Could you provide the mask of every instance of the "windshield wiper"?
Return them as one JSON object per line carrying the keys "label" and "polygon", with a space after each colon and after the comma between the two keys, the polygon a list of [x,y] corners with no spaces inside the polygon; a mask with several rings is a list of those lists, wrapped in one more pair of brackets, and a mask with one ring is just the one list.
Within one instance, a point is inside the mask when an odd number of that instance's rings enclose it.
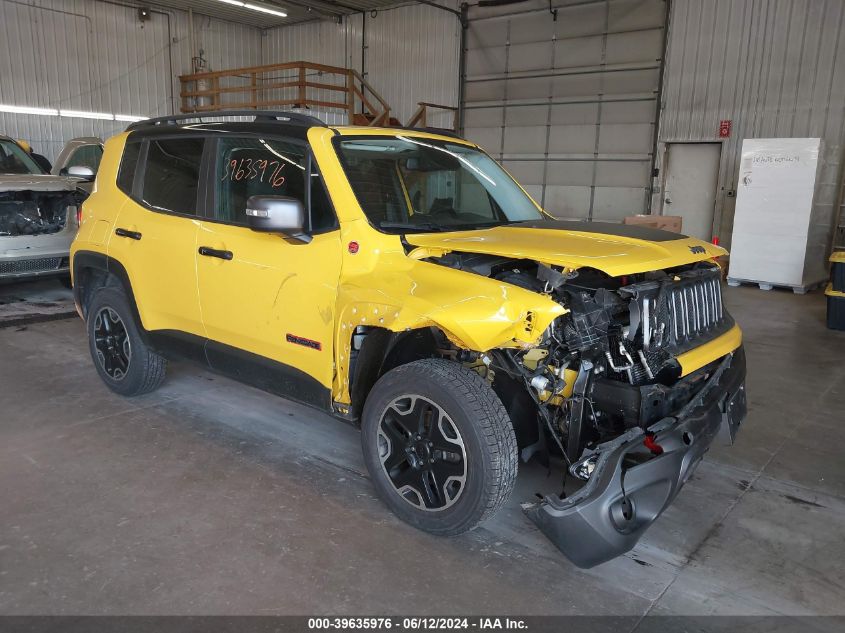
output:
{"label": "windshield wiper", "polygon": [[381,222],[379,224],[379,228],[386,229],[392,229],[427,232],[436,232],[448,230],[447,227],[437,224],[429,222],[411,223]]}

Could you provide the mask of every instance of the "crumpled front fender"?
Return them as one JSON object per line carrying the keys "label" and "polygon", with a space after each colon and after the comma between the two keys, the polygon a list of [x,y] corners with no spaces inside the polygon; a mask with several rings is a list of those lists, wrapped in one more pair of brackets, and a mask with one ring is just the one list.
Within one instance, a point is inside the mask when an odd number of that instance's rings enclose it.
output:
{"label": "crumpled front fender", "polygon": [[401,265],[381,267],[380,271],[347,278],[339,287],[335,397],[336,401],[348,403],[348,368],[352,333],[357,326],[374,326],[397,332],[437,326],[457,347],[479,352],[505,347],[533,347],[554,319],[566,312],[565,308],[547,297],[516,286],[478,275],[430,263],[403,258]]}

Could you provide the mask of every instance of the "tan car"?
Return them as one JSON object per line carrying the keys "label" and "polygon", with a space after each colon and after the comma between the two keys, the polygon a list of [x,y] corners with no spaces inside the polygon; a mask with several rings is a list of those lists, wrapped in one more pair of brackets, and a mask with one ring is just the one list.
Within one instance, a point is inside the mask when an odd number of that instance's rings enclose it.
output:
{"label": "tan car", "polygon": [[69,273],[69,249],[79,227],[79,214],[82,201],[90,194],[102,151],[102,141],[93,137],[74,139],[66,146],[53,168],[53,174],[46,173],[17,140],[0,135],[0,282],[53,275],[65,281]]}

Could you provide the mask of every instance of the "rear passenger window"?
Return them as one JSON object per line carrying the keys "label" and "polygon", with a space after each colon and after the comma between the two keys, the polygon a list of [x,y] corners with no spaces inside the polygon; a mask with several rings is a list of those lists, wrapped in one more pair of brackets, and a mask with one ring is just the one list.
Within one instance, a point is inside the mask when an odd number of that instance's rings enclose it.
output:
{"label": "rear passenger window", "polygon": [[140,153],[141,142],[131,142],[126,144],[119,168],[117,179],[117,185],[123,192],[131,195],[136,170]]}
{"label": "rear passenger window", "polygon": [[197,197],[200,167],[204,142],[203,138],[188,138],[184,139],[150,140],[142,187],[142,201],[154,209],[192,215],[197,214]]}

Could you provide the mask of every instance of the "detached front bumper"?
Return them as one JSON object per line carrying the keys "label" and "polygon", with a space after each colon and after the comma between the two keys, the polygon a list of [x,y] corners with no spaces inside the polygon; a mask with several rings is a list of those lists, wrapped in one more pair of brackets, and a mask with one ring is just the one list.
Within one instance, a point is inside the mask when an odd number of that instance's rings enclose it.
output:
{"label": "detached front bumper", "polygon": [[594,451],[595,469],[584,487],[568,498],[546,497],[540,503],[524,505],[525,512],[577,567],[589,568],[629,551],[647,529],[671,503],[718,435],[730,444],[746,414],[745,379],[746,367],[744,349],[740,347],[725,358],[693,399],[673,416],[664,418],[649,427],[654,443],[662,447],[663,453],[642,461],[645,433],[638,427],[615,439],[598,446]]}

